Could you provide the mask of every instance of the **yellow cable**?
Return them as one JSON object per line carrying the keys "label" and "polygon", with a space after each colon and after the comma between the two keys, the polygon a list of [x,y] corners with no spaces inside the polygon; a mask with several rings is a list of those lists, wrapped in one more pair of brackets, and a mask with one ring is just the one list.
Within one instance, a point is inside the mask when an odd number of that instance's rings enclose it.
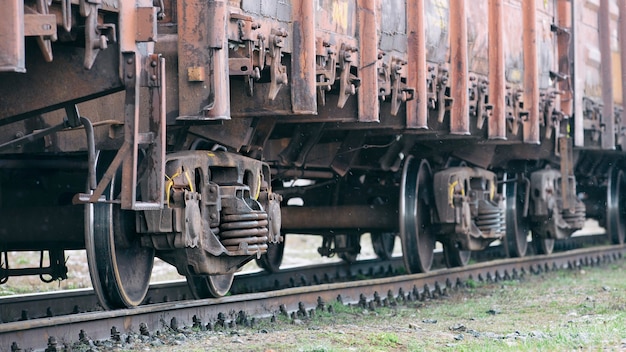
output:
{"label": "yellow cable", "polygon": [[449,196],[449,205],[453,208],[454,208],[453,199],[454,192],[454,188],[458,185],[458,180],[456,180],[451,184],[449,184],[448,194]]}
{"label": "yellow cable", "polygon": [[259,173],[258,179],[256,192],[254,198],[254,200],[258,200],[259,194],[260,196],[261,183],[262,181],[261,176]]}
{"label": "yellow cable", "polygon": [[193,182],[192,182],[187,170],[184,173],[185,176],[188,182],[190,189],[191,192],[194,193]]}

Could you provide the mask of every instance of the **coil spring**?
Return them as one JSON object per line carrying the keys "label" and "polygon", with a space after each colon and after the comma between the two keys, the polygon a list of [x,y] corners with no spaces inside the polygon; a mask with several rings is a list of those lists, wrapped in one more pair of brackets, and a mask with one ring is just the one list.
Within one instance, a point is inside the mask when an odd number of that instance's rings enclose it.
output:
{"label": "coil spring", "polygon": [[562,209],[561,213],[563,220],[572,228],[582,228],[584,224],[586,217],[586,209],[583,203],[577,202],[574,209],[574,212],[572,212],[568,209]]}
{"label": "coil spring", "polygon": [[268,231],[268,214],[262,211],[255,211],[250,213],[238,214],[224,215],[221,220],[219,237],[222,244],[228,251],[235,252],[242,250],[246,250],[248,254],[254,254],[258,252],[264,253],[267,251]]}
{"label": "coil spring", "polygon": [[505,214],[504,210],[496,206],[490,204],[486,202],[480,202],[478,208],[478,214],[475,218],[474,221],[476,225],[483,233],[490,234],[497,234],[505,232]]}

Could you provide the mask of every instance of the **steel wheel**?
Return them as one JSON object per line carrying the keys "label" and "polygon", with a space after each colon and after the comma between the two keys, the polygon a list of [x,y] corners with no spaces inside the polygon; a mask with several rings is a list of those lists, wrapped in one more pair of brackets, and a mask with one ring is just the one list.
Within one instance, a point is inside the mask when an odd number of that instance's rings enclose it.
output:
{"label": "steel wheel", "polygon": [[543,254],[548,255],[552,253],[554,248],[555,240],[553,239],[548,239],[542,238],[534,234],[533,233],[533,238],[532,242],[535,249],[536,254],[542,255]]}
{"label": "steel wheel", "polygon": [[263,269],[269,272],[278,272],[283,259],[285,244],[286,237],[287,236],[283,235],[283,241],[278,243],[270,243],[268,246],[267,252],[260,257],[260,258],[256,260],[257,265]]}
{"label": "steel wheel", "polygon": [[337,249],[345,250],[338,253],[339,258],[349,263],[356,262],[358,255],[360,252],[360,235],[347,234],[334,235],[335,247]]}
{"label": "steel wheel", "polygon": [[386,260],[391,258],[395,242],[396,233],[392,232],[371,232],[371,238],[372,244],[374,251],[378,258]]}
{"label": "steel wheel", "polygon": [[426,160],[419,161],[410,156],[406,160],[403,168],[400,192],[400,204],[399,208],[400,222],[400,236],[402,244],[403,259],[408,273],[426,272],[430,270],[434,257],[435,235],[429,231],[432,227],[430,208],[433,203],[431,194],[432,178],[430,167]]}
{"label": "steel wheel", "polygon": [[[85,237],[87,257],[93,288],[103,308],[108,309],[127,308],[139,305],[143,300],[147,292],[154,260],[154,249],[141,247],[140,238],[135,231],[135,212],[122,210],[118,204],[97,203],[85,205]],[[114,199],[114,192],[110,190],[116,188],[116,181],[114,177],[106,194],[108,199]]]}
{"label": "steel wheel", "polygon": [[471,255],[471,251],[465,250],[460,250],[457,244],[449,242],[445,242],[443,246],[444,259],[447,267],[449,268],[466,266],[469,262]]}
{"label": "steel wheel", "polygon": [[510,257],[524,257],[527,251],[528,243],[527,237],[530,229],[528,221],[524,217],[524,205],[526,194],[526,188],[521,184],[517,182],[510,182],[505,185],[506,189],[506,231],[505,238],[503,242],[505,246],[507,253]]}
{"label": "steel wheel", "polygon": [[607,232],[613,244],[623,244],[626,236],[626,194],[622,194],[626,189],[626,176],[623,171],[615,167],[610,170],[607,191],[607,219],[606,223],[607,227]]}
{"label": "steel wheel", "polygon": [[192,294],[195,299],[216,298],[225,296],[231,288],[234,277],[234,273],[229,274],[215,275],[199,275],[197,276],[193,275],[187,276],[187,282]]}

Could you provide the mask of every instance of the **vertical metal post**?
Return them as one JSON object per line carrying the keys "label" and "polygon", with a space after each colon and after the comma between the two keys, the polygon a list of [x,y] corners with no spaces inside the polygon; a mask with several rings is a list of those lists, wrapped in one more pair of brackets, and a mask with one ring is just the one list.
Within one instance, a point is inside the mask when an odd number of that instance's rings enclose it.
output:
{"label": "vertical metal post", "polygon": [[361,122],[379,122],[379,111],[377,65],[378,59],[378,26],[376,4],[377,0],[357,0],[359,29],[359,76],[361,83],[358,93],[358,120]]}
{"label": "vertical metal post", "polygon": [[424,0],[408,0],[406,6],[407,36],[408,34],[408,79],[407,86],[412,87],[416,87],[415,99],[407,102],[407,116],[406,127],[410,128],[427,129],[428,109],[426,78],[426,49],[424,4]]}
{"label": "vertical metal post", "polygon": [[571,3],[572,11],[572,30],[573,34],[571,42],[573,46],[573,56],[572,60],[574,64],[573,69],[574,114],[574,146],[580,147],[584,146],[584,121],[583,102],[584,76],[582,69],[584,69],[584,65],[582,61],[584,56],[584,48],[585,44],[579,41],[581,29],[584,3],[580,1],[574,1]]}
{"label": "vertical metal post", "polygon": [[602,96],[603,101],[602,114],[602,123],[604,127],[601,140],[601,147],[604,149],[615,149],[615,118],[614,114],[612,65],[611,40],[609,0],[601,0],[598,15],[598,25],[601,56]]}
{"label": "vertical metal post", "polygon": [[[141,55],[135,52],[123,53],[124,67],[124,82],[126,89],[124,109],[125,118],[124,131],[124,144],[130,147],[130,155],[123,158],[122,169],[121,204],[122,209],[133,209],[137,196],[136,191],[138,147],[140,121],[139,120],[139,108],[140,86],[139,81],[141,77]],[[121,156],[121,149],[117,154]]]}
{"label": "vertical metal post", "polygon": [[293,37],[293,49],[291,71],[291,91],[292,109],[295,114],[317,114],[316,87],[316,75],[315,18],[315,0],[300,0],[292,3]]}
{"label": "vertical metal post", "polygon": [[571,15],[572,11],[571,2],[568,0],[558,0],[557,7],[557,27],[570,31],[569,32],[557,33],[558,59],[558,70],[560,74],[566,76],[567,78],[559,83],[560,97],[560,107],[564,115],[568,116],[572,116],[573,112],[573,99],[572,82],[570,68],[570,45],[572,38],[572,33],[571,29],[572,25],[572,20]]}
{"label": "vertical metal post", "polygon": [[24,27],[24,15],[23,0],[10,0],[3,3],[3,12],[5,15],[0,22],[0,72],[18,72],[22,73],[26,72],[25,65],[25,50]]}
{"label": "vertical metal post", "polygon": [[619,0],[618,4],[619,8],[619,31],[620,57],[621,73],[622,95],[622,105],[625,109],[622,113],[622,121],[621,126],[617,126],[618,130],[620,133],[621,139],[620,143],[624,151],[626,147],[626,137],[621,136],[622,129],[626,129],[626,59],[626,0]]}
{"label": "vertical metal post", "polygon": [[505,68],[504,42],[503,13],[503,0],[489,0],[489,103],[493,105],[492,115],[488,123],[488,139],[506,139],[506,91]]}
{"label": "vertical metal post", "polygon": [[189,0],[177,2],[178,26],[178,60],[179,82],[179,120],[205,120],[230,119],[230,100],[228,54],[226,27],[228,23],[228,15],[226,2],[222,0]]}
{"label": "vertical metal post", "polygon": [[536,6],[535,4],[536,0],[522,0],[523,24],[523,39],[524,53],[523,57],[524,65],[524,77],[523,81],[524,87],[523,99],[524,105],[524,110],[528,112],[528,119],[523,122],[523,142],[531,144],[540,144],[539,111],[539,97],[538,74],[537,39]]}
{"label": "vertical metal post", "polygon": [[[213,85],[212,89],[215,99],[213,108],[205,112],[205,116],[211,119],[230,119],[230,97],[229,74],[229,61],[227,35],[227,27],[229,19],[226,0],[211,0],[209,3],[209,12],[210,18],[209,27],[209,31],[211,39],[209,44],[213,51],[212,65],[213,73],[212,81]],[[206,23],[199,22],[205,26]]]}
{"label": "vertical metal post", "polygon": [[450,38],[451,66],[450,70],[451,76],[451,95],[453,102],[451,109],[451,120],[450,130],[451,134],[466,135],[470,133],[468,84],[468,60],[467,37],[467,19],[465,7],[465,0],[450,1]]}

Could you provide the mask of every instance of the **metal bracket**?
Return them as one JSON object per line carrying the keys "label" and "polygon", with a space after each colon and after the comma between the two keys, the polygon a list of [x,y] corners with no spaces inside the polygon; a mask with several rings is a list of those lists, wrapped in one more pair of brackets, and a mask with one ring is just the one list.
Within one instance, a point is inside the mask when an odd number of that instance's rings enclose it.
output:
{"label": "metal bracket", "polygon": [[[53,31],[53,34],[48,35],[49,31],[43,31],[46,33],[42,34],[35,33],[34,35],[38,35],[37,38],[37,42],[40,49],[46,62],[51,62],[53,58],[51,42],[57,40],[56,25],[56,21],[53,21],[51,31]],[[36,5],[36,16],[32,19],[36,21],[44,19],[44,21],[48,18],[49,12],[49,3],[45,0],[37,0]],[[25,26],[25,34],[30,26],[28,26],[29,22],[27,14],[24,16]],[[49,22],[46,26],[44,23],[44,27],[50,26]]]}
{"label": "metal bracket", "polygon": [[440,67],[438,71],[436,83],[437,99],[437,113],[439,123],[443,123],[446,111],[448,110],[448,106],[452,104],[454,98],[450,98],[446,93],[449,82],[449,70],[445,67]]}
{"label": "metal bracket", "polygon": [[402,73],[404,68],[407,64],[407,61],[396,59],[392,60],[391,69],[392,96],[391,99],[391,115],[396,116],[402,103],[413,100],[415,96],[415,88],[410,87],[406,87],[406,77],[403,77]]}
{"label": "metal bracket", "polygon": [[522,99],[523,95],[523,91],[519,89],[513,88],[507,88],[507,122],[508,130],[514,135],[518,134],[521,123],[527,118],[529,114],[527,111],[523,111],[523,103]]}
{"label": "metal bracket", "polygon": [[356,90],[360,83],[360,79],[350,73],[353,60],[353,53],[357,52],[358,48],[350,46],[346,44],[342,44],[339,54],[340,80],[340,85],[339,98],[337,106],[343,108],[349,97],[356,94]]}
{"label": "metal bracket", "polygon": [[262,34],[258,34],[255,39],[254,32],[262,26],[258,23],[254,22],[252,17],[231,12],[229,24],[229,75],[234,76],[245,76],[246,89],[248,96],[252,96],[254,91],[254,81],[260,79],[262,70],[265,64],[265,38]]}
{"label": "metal bracket", "polygon": [[98,24],[98,11],[101,6],[99,2],[88,2],[83,0],[80,4],[80,12],[85,18],[85,48],[84,67],[89,70],[93,65],[100,50],[107,49],[109,41],[116,42],[116,28],[114,24],[109,23],[101,25]]}
{"label": "metal bracket", "polygon": [[288,35],[286,30],[282,28],[272,29],[269,38],[269,55],[271,59],[271,66],[270,71],[271,79],[269,93],[269,99],[273,101],[277,95],[282,86],[288,84],[288,79],[285,66],[281,64],[282,50],[284,45],[283,41]]}
{"label": "metal bracket", "polygon": [[602,110],[603,103],[594,102],[593,100],[583,97],[583,106],[584,111],[583,116],[584,116],[583,125],[585,131],[590,131],[591,141],[595,142],[599,141],[604,129]]}
{"label": "metal bracket", "polygon": [[320,40],[318,40],[317,43],[316,67],[317,81],[316,85],[317,87],[317,91],[318,101],[321,106],[325,106],[326,101],[325,98],[325,93],[331,90],[336,78],[337,61],[336,57],[336,53],[329,42]]}
{"label": "metal bracket", "polygon": [[[125,140],[103,176],[91,194],[80,194],[74,198],[74,203],[94,203],[102,201],[101,197],[120,167],[122,167],[121,205],[123,209],[142,210],[157,210],[163,207],[165,160],[165,60],[157,55],[151,55],[144,57],[135,52],[122,52],[124,82],[126,87],[125,108]],[[140,133],[140,86],[149,87],[149,119],[148,123],[149,131]],[[139,179],[139,155],[138,151],[140,146],[146,149],[142,164],[142,201],[137,201],[137,187]]]}
{"label": "metal bracket", "polygon": [[493,105],[485,103],[488,93],[489,82],[487,79],[481,78],[471,75],[470,80],[471,91],[470,96],[470,115],[472,115],[478,120],[476,125],[478,129],[483,129],[484,121],[488,119],[490,114],[493,109]]}

